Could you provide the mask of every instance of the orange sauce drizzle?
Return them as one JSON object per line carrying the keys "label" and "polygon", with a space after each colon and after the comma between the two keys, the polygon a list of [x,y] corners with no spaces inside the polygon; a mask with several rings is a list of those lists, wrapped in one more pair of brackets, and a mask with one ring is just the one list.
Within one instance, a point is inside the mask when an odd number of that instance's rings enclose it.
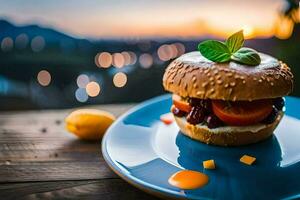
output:
{"label": "orange sauce drizzle", "polygon": [[193,189],[200,188],[204,186],[208,183],[209,179],[209,178],[206,174],[199,172],[191,170],[183,170],[175,173],[168,179],[169,184],[171,184],[171,185],[181,189]]}

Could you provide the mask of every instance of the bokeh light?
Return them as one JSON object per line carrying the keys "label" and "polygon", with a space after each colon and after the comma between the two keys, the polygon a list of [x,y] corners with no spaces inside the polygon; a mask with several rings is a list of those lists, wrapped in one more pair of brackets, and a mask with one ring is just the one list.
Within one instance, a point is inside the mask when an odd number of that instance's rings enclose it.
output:
{"label": "bokeh light", "polygon": [[48,86],[50,84],[51,80],[51,74],[46,70],[41,70],[38,74],[37,76],[37,80],[40,85],[44,86]]}
{"label": "bokeh light", "polygon": [[178,52],[177,48],[175,44],[171,44],[170,46],[169,44],[169,47],[171,51],[170,55],[170,59],[176,58],[178,56]]}
{"label": "bokeh light", "polygon": [[88,99],[88,94],[87,94],[85,89],[83,88],[78,88],[75,93],[75,98],[76,96],[77,101],[82,102],[82,103],[87,101]]}
{"label": "bokeh light", "polygon": [[24,33],[23,33],[19,35],[18,35],[15,40],[15,45],[17,49],[25,49],[27,47],[29,40],[28,36]]}
{"label": "bokeh light", "polygon": [[170,45],[163,44],[165,45],[161,45],[158,49],[157,53],[159,57],[162,61],[167,61],[171,58],[172,54],[171,50],[172,52],[172,49],[168,46]]}
{"label": "bokeh light", "polygon": [[85,88],[86,86],[89,82],[90,81],[88,76],[85,74],[80,74],[77,78],[77,84],[79,88]]}
{"label": "bokeh light", "polygon": [[151,55],[147,53],[143,53],[145,54],[140,55],[139,60],[139,62],[142,68],[149,68],[151,67],[153,63],[153,59]]}
{"label": "bokeh light", "polygon": [[174,44],[167,45],[169,44],[164,44],[159,47],[157,51],[157,54],[160,60],[165,61],[169,61],[167,60],[173,59],[185,53],[185,48],[183,44],[179,43],[174,43]]}
{"label": "bokeh light", "polygon": [[127,76],[126,74],[122,72],[119,72],[115,74],[113,78],[113,82],[115,86],[121,88],[119,87],[124,87],[126,85],[127,81]]}
{"label": "bokeh light", "polygon": [[99,57],[100,53],[97,53],[95,57],[94,58],[94,62],[97,67],[101,67],[99,63]]}
{"label": "bokeh light", "polygon": [[294,27],[294,24],[292,20],[286,17],[282,16],[280,16],[277,20],[275,24],[274,33],[275,31],[275,36],[280,39],[287,39],[292,35]]}
{"label": "bokeh light", "polygon": [[3,38],[3,39],[1,43],[1,47],[2,51],[7,52],[12,50],[13,48],[13,42],[12,38],[8,37],[7,37]]}
{"label": "bokeh light", "polygon": [[120,68],[124,66],[125,62],[125,60],[122,54],[120,53],[114,53],[113,56],[113,63],[112,61],[113,66],[118,67],[116,68]]}
{"label": "bokeh light", "polygon": [[177,57],[183,55],[185,52],[185,46],[181,43],[174,43],[175,47],[176,46],[178,54],[177,53]]}
{"label": "bokeh light", "polygon": [[128,65],[131,64],[131,57],[129,53],[125,51],[121,52],[122,56],[123,54],[124,61],[124,65]]}
{"label": "bokeh light", "polygon": [[43,37],[41,36],[37,36],[33,38],[31,42],[31,45],[32,51],[37,52],[39,52],[43,50],[45,46],[45,41]]}
{"label": "bokeh light", "polygon": [[97,82],[93,81],[91,82],[89,82],[86,86],[86,93],[91,97],[95,97],[99,95],[101,89],[99,84]]}
{"label": "bokeh light", "polygon": [[112,61],[113,59],[111,54],[107,52],[104,52],[100,53],[98,57],[98,61],[99,65],[96,65],[104,68],[108,68],[112,65]]}
{"label": "bokeh light", "polygon": [[128,52],[130,56],[130,65],[134,65],[137,61],[137,57],[135,53],[131,51]]}

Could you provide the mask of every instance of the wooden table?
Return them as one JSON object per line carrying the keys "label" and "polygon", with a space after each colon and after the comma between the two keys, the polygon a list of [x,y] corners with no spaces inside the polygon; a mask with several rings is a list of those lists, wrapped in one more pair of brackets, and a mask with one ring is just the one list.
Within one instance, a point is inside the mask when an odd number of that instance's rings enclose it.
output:
{"label": "wooden table", "polygon": [[[103,199],[107,200],[114,199],[157,199],[133,187],[121,179],[108,168],[102,156],[100,141],[93,143],[81,141],[71,134],[66,131],[64,127],[64,118],[71,110],[48,110],[44,111],[28,111],[0,113],[0,199],[84,199]],[[97,106],[97,108],[109,111],[118,116],[134,105],[107,105]]]}

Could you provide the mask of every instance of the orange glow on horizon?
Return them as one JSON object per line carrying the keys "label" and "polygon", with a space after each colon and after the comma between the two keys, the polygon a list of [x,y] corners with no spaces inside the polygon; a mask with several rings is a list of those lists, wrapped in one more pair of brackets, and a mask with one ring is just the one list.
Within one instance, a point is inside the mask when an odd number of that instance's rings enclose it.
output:
{"label": "orange glow on horizon", "polygon": [[[36,8],[32,7],[25,12],[20,5],[12,3],[11,7],[4,10],[3,15],[9,17],[19,24],[27,24],[32,21],[44,25],[53,27],[76,36],[98,38],[120,38],[175,37],[190,38],[211,36],[221,38],[225,38],[235,32],[244,28],[246,38],[265,38],[275,36],[282,39],[288,38],[293,27],[288,22],[281,20],[281,25],[278,21],[278,17],[281,9],[285,6],[285,1],[281,0],[267,0],[261,1],[257,0],[249,1],[232,0],[228,1],[192,1],[194,2],[176,0],[172,1],[154,1],[146,0],[141,2],[131,1],[121,2],[116,4],[109,1],[101,2],[94,1],[90,4],[81,2],[75,3],[64,1],[64,7],[68,7],[69,10],[53,8],[46,3],[41,4],[41,9],[43,9],[43,14]],[[30,43],[34,46],[33,51],[40,51],[44,45],[42,38],[37,38]],[[292,13],[293,20],[300,21],[300,11]],[[120,55],[117,55],[117,65],[122,64],[122,59]],[[141,47],[143,51],[149,47],[146,45]],[[67,15],[68,18],[60,17]],[[283,30],[278,30],[283,26]],[[124,64],[128,63],[128,58]]]}
{"label": "orange glow on horizon", "polygon": [[245,25],[241,28],[243,29],[244,37],[247,39],[253,38],[255,35],[254,28],[253,27],[248,25]]}

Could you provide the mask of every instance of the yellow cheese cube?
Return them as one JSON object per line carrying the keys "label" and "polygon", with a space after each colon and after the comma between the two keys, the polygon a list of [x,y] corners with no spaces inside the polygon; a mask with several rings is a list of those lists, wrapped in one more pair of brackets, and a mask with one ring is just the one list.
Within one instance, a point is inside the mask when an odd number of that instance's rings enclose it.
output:
{"label": "yellow cheese cube", "polygon": [[214,160],[205,160],[207,161],[203,161],[203,167],[206,169],[215,169],[215,164]]}
{"label": "yellow cheese cube", "polygon": [[240,162],[245,163],[243,164],[251,165],[255,162],[256,158],[251,156],[245,155],[244,155],[240,158]]}

